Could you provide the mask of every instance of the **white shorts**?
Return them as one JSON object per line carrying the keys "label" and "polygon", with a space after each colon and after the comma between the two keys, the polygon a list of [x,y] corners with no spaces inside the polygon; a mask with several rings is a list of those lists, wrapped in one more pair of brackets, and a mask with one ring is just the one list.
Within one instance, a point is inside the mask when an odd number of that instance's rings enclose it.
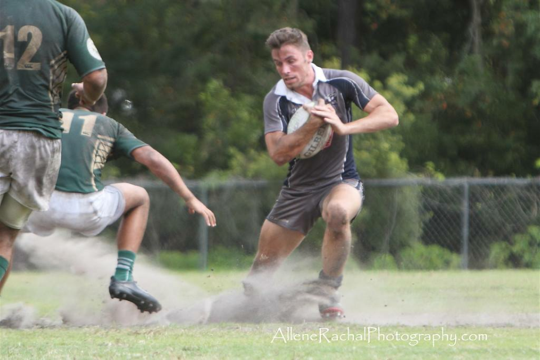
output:
{"label": "white shorts", "polygon": [[6,130],[0,129],[0,194],[9,193],[12,198],[28,209],[41,211],[47,209],[49,200],[55,186],[60,165],[61,155],[61,140],[46,137],[34,131]]}
{"label": "white shorts", "polygon": [[113,223],[121,217],[125,208],[125,200],[120,190],[113,186],[106,186],[102,191],[85,194],[54,191],[50,201],[49,211],[32,213],[23,231],[24,232],[31,232],[40,236],[48,236],[52,234],[56,228],[64,228],[86,236],[95,236],[102,232],[107,226]]}

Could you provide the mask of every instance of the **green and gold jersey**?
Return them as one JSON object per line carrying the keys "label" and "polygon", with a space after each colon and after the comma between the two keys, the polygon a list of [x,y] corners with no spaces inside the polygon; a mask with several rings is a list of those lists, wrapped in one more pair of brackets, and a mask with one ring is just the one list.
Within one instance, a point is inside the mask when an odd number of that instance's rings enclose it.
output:
{"label": "green and gold jersey", "polygon": [[62,152],[61,163],[56,189],[65,192],[88,193],[102,190],[104,186],[101,181],[101,172],[107,160],[123,156],[131,157],[131,152],[137,148],[148,145],[138,139],[122,125],[107,116],[84,110],[77,110],[61,109],[63,116]]}
{"label": "green and gold jersey", "polygon": [[53,0],[0,0],[0,129],[13,129],[37,131],[48,137],[60,139],[62,130],[59,118],[59,110],[62,94],[62,86],[66,76],[68,60],[72,63],[81,77],[96,70],[106,68],[88,33],[85,23],[76,11]]}

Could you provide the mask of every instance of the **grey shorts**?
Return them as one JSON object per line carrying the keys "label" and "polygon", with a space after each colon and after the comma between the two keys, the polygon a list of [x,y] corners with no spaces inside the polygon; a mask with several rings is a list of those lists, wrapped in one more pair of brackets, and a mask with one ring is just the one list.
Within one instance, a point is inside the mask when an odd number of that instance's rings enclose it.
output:
{"label": "grey shorts", "polygon": [[29,209],[41,211],[47,209],[49,200],[55,186],[61,161],[61,140],[48,138],[34,131],[8,130],[0,130],[0,194],[9,193],[12,198]]}
{"label": "grey shorts", "polygon": [[300,232],[305,235],[309,232],[315,223],[322,215],[322,206],[326,197],[335,186],[345,183],[352,186],[359,191],[361,198],[364,199],[363,188],[363,184],[360,180],[354,179],[349,179],[331,183],[322,187],[300,190],[283,187],[275,204],[269,215],[267,216],[267,220],[287,229]]}

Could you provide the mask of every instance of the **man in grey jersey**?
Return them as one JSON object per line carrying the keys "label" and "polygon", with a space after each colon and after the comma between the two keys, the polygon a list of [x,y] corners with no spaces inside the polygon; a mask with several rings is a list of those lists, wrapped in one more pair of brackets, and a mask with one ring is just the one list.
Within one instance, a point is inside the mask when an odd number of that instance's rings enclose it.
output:
{"label": "man in grey jersey", "polygon": [[68,61],[72,63],[83,80],[80,86],[81,103],[92,105],[98,100],[107,85],[107,73],[103,62],[89,35],[84,22],[76,11],[53,0],[0,0],[0,235],[0,289],[5,280],[5,275],[11,260],[14,242],[20,230],[26,222],[32,211],[45,211],[56,182],[60,161],[62,131],[59,108],[61,100],[61,91],[66,75]]}
{"label": "man in grey jersey", "polygon": [[[273,273],[301,242],[320,216],[326,222],[326,229],[322,246],[322,266],[318,282],[335,292],[342,282],[344,266],[349,255],[351,244],[351,231],[350,224],[360,211],[363,198],[363,190],[353,157],[352,134],[375,132],[398,125],[398,115],[386,99],[369,86],[364,80],[352,72],[332,69],[323,69],[312,63],[314,56],[305,34],[298,29],[282,28],[272,33],[267,40],[276,69],[281,78],[264,99],[265,140],[269,154],[278,166],[289,163],[289,172],[275,205],[262,226],[257,253],[250,272],[244,282],[247,296],[257,292],[257,286],[263,278]],[[297,159],[299,154],[323,124],[330,124],[334,135],[322,151],[309,159]],[[314,100],[317,105],[310,110],[310,117],[304,125],[292,134],[287,133],[288,122],[298,108]],[[343,317],[344,313],[337,296],[331,296],[318,307],[324,318]],[[352,119],[352,103],[369,115],[361,119]]]}

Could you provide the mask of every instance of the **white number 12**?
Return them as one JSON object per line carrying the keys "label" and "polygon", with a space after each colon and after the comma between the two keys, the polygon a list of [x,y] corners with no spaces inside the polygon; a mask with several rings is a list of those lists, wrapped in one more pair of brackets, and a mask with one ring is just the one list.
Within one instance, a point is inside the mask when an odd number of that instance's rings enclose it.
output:
{"label": "white number 12", "polygon": [[[22,42],[27,42],[30,34],[33,35],[32,36],[28,45],[21,57],[17,63],[17,70],[41,70],[41,64],[37,62],[32,62],[30,61],[41,45],[42,41],[42,33],[36,26],[26,25],[19,30],[17,37],[17,41]],[[3,40],[3,48],[4,68],[10,70],[14,68],[15,64],[15,57],[14,46],[15,42],[14,25],[7,25],[0,33],[0,40]]]}

